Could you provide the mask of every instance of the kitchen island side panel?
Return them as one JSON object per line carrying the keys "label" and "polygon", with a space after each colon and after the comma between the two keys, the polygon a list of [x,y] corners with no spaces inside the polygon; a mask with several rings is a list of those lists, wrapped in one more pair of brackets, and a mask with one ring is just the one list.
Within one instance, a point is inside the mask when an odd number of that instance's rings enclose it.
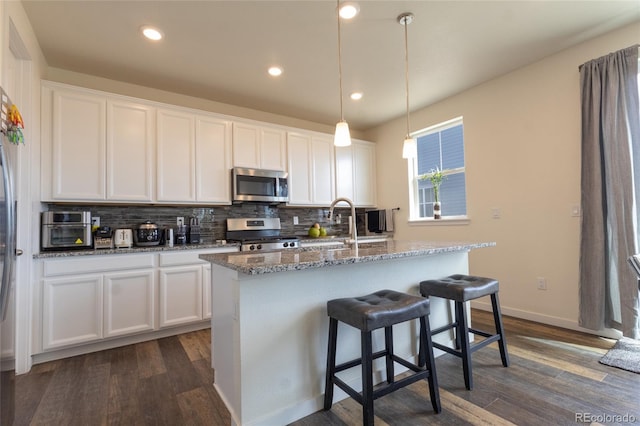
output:
{"label": "kitchen island side panel", "polygon": [[[345,264],[322,268],[256,275],[247,275],[214,265],[212,276],[212,295],[214,307],[220,306],[221,311],[212,313],[212,361],[215,372],[216,387],[229,407],[236,423],[244,425],[263,425],[286,424],[322,409],[328,332],[327,301],[335,298],[359,296],[383,289],[391,289],[419,295],[419,282],[425,279],[437,278],[456,273],[468,273],[468,252],[464,251],[361,263]],[[417,326],[414,321],[394,327],[394,349],[399,356],[409,358],[417,355]],[[360,331],[340,323],[337,362],[360,357]],[[432,328],[448,323],[451,313],[449,305],[445,300],[432,298],[430,319]],[[357,389],[361,388],[360,368],[354,368],[343,373],[344,380]],[[374,350],[381,349],[384,342],[383,330],[374,331]],[[384,361],[374,363],[375,382],[381,381]],[[445,333],[435,337],[444,344],[450,343],[450,336]],[[334,403],[347,396],[341,390],[335,389]],[[397,365],[397,374],[403,370]]]}

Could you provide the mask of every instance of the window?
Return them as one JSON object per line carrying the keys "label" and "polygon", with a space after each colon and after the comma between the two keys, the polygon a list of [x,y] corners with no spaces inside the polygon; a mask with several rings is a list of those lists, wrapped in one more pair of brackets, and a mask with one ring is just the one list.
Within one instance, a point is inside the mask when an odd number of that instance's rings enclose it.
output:
{"label": "window", "polygon": [[463,124],[462,116],[460,117],[417,132],[412,135],[417,141],[417,158],[409,161],[409,176],[411,196],[411,220],[433,218],[434,192],[433,187],[429,179],[418,178],[437,169],[442,170],[445,177],[440,187],[439,196],[441,204],[441,213],[443,218],[467,217],[464,151]]}

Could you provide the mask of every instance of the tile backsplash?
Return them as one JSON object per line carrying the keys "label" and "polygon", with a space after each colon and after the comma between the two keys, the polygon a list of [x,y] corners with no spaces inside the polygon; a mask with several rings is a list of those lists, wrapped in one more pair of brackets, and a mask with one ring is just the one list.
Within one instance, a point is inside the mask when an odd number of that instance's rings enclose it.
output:
{"label": "tile backsplash", "polygon": [[[343,218],[341,224],[330,223],[326,218],[329,208],[307,208],[251,203],[244,203],[230,206],[181,206],[113,205],[65,205],[47,204],[47,210],[90,211],[93,217],[100,217],[101,226],[109,226],[113,229],[120,228],[130,228],[135,229],[139,224],[148,220],[163,228],[176,228],[176,217],[184,217],[187,226],[191,217],[197,217],[201,225],[201,235],[203,243],[211,243],[217,240],[226,239],[226,218],[251,217],[280,217],[282,226],[281,235],[286,236],[306,236],[309,228],[316,222],[327,228],[330,233],[346,235],[348,231],[348,223],[347,218],[350,214],[350,208],[336,208],[335,212],[341,214]],[[359,235],[365,235],[365,209],[356,209],[357,222]],[[298,216],[298,225],[293,225],[295,216]]]}

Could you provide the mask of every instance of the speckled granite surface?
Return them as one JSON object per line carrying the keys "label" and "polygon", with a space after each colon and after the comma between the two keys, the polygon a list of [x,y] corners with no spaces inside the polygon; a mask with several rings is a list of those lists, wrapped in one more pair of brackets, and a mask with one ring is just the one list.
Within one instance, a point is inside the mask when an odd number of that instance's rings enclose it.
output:
{"label": "speckled granite surface", "polygon": [[249,253],[243,252],[200,255],[201,259],[250,275],[256,275],[279,272],[319,268],[345,264],[369,262],[392,259],[439,254],[443,253],[467,251],[480,248],[496,246],[495,242],[472,243],[466,242],[396,241],[390,240],[385,242],[371,243],[364,243],[356,250],[352,248],[325,248],[278,251],[259,253]]}
{"label": "speckled granite surface", "polygon": [[210,244],[197,244],[175,245],[173,247],[165,246],[135,247],[129,248],[107,249],[99,249],[56,251],[41,252],[33,255],[33,259],[57,258],[83,256],[103,255],[126,254],[147,253],[173,251],[198,250],[204,249],[229,247],[230,248],[236,248],[240,246],[238,243],[229,243],[223,244],[214,243]]}

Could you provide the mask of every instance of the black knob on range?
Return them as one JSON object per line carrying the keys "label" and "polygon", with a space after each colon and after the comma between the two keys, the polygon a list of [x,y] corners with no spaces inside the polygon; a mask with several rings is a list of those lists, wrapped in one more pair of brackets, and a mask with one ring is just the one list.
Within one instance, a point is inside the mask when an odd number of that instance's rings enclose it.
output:
{"label": "black knob on range", "polygon": [[289,243],[288,242],[284,242],[283,245],[285,248],[289,246]]}
{"label": "black knob on range", "polygon": [[254,245],[250,245],[249,249],[251,250],[255,250],[255,246]]}
{"label": "black knob on range", "polygon": [[257,247],[258,250],[262,249],[262,245],[260,244],[258,244]]}

